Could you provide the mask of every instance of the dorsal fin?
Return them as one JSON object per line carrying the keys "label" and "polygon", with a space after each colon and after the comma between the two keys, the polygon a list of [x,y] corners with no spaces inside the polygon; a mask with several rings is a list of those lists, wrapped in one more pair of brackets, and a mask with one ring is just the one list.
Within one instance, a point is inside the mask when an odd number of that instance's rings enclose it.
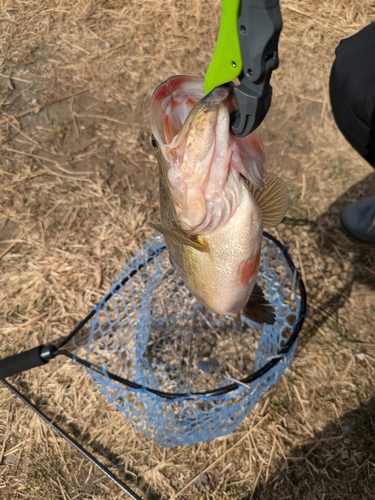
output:
{"label": "dorsal fin", "polygon": [[161,233],[167,238],[171,238],[175,241],[177,241],[181,244],[190,246],[201,252],[209,252],[209,247],[207,242],[200,236],[190,235],[182,230],[178,228],[163,226],[162,224],[149,222],[148,225],[156,230]]}
{"label": "dorsal fin", "polygon": [[264,179],[267,186],[263,189],[255,188],[250,182],[248,185],[262,213],[264,226],[269,227],[275,227],[281,222],[284,217],[289,205],[289,196],[287,188],[281,178],[274,174],[266,172]]}

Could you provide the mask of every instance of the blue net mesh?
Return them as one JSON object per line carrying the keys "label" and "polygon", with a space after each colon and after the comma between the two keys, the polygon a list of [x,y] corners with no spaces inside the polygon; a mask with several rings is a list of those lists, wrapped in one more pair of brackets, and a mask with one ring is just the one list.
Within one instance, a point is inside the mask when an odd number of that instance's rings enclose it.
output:
{"label": "blue net mesh", "polygon": [[[99,367],[101,371],[87,370],[96,386],[108,400],[143,433],[165,447],[192,444],[232,432],[266,391],[280,379],[291,362],[295,351],[295,343],[278,363],[260,377],[247,384],[239,383],[236,389],[222,394],[193,394],[222,388],[247,377],[273,359],[289,337],[299,318],[301,304],[295,277],[279,247],[269,238],[263,237],[261,262],[258,282],[268,301],[275,307],[276,321],[274,325],[259,325],[243,318],[242,333],[237,332],[232,317],[220,317],[210,312],[192,296],[170,264],[168,253],[161,237],[153,237],[146,242],[143,247],[128,263],[111,289],[112,297],[99,303],[91,322],[88,343],[77,350],[76,355]],[[141,385],[138,389],[128,387],[109,378],[106,371]],[[183,395],[172,400],[151,392],[146,388]]]}

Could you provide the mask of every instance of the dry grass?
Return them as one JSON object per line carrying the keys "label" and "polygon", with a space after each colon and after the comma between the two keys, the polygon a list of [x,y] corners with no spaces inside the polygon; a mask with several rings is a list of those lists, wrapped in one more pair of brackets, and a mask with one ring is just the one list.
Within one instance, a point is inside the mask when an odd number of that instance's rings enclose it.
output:
{"label": "dry grass", "polygon": [[[164,450],[146,439],[106,403],[80,368],[60,359],[14,378],[12,382],[148,499],[215,499],[369,499],[375,497],[374,393],[375,250],[344,235],[338,227],[338,211],[348,202],[375,192],[375,174],[349,146],[336,130],[330,111],[327,84],[336,44],[374,19],[375,11],[373,1],[337,0],[287,0],[282,3],[284,26],[280,44],[281,65],[273,78],[274,93],[273,106],[263,126],[269,169],[281,175],[289,185],[292,198],[291,210],[276,234],[289,245],[292,256],[299,264],[309,293],[310,315],[303,330],[297,355],[285,378],[268,393],[233,435],[201,444]],[[121,267],[151,233],[145,222],[157,217],[157,171],[149,143],[148,106],[154,87],[172,74],[204,74],[214,47],[220,11],[219,0],[111,1],[84,0],[52,2],[1,0],[0,130],[2,167],[0,174],[0,335],[1,357],[66,335],[103,295]],[[121,499],[124,495],[3,387],[0,393],[0,488],[3,499]]]}

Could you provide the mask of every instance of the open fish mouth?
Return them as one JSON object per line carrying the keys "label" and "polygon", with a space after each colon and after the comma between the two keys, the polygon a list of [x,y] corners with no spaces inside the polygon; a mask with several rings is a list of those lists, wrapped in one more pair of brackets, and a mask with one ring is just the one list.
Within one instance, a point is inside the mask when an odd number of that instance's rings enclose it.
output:
{"label": "open fish mouth", "polygon": [[203,80],[189,77],[172,77],[156,89],[152,101],[151,124],[153,134],[163,156],[171,193],[182,227],[193,234],[204,234],[226,224],[234,214],[242,200],[242,190],[241,183],[247,180],[258,188],[265,188],[263,165],[265,159],[262,143],[258,131],[241,140],[230,133],[230,115],[235,108],[233,85],[231,84],[216,88],[209,94],[203,97]]}

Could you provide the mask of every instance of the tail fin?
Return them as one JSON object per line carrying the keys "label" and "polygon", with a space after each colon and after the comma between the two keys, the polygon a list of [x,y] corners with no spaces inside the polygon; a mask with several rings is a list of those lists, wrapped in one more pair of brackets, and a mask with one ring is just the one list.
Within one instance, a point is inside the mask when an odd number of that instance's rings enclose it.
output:
{"label": "tail fin", "polygon": [[274,309],[265,298],[263,291],[258,284],[255,284],[253,291],[250,297],[248,302],[244,308],[242,312],[246,317],[255,322],[261,324],[265,323],[270,325],[274,324],[276,320],[275,311]]}

